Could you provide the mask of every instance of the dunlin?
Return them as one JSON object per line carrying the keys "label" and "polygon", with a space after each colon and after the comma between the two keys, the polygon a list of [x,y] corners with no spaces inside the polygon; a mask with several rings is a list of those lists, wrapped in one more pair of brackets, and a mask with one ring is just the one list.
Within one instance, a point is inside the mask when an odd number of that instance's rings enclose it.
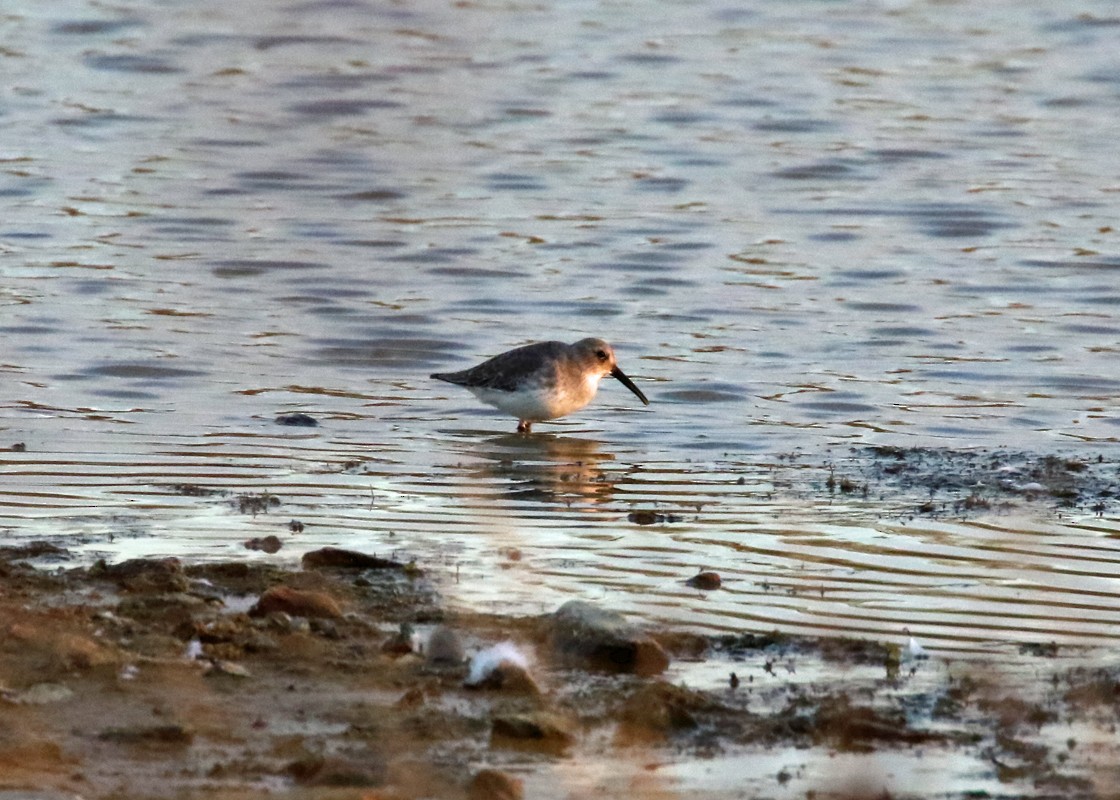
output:
{"label": "dunlin", "polygon": [[502,353],[472,368],[452,373],[436,373],[430,377],[465,387],[482,401],[516,417],[519,421],[517,432],[529,433],[533,422],[561,417],[586,406],[595,396],[601,379],[609,375],[619,380],[645,404],[650,403],[642,392],[617,365],[613,350],[607,342],[597,338],[585,338],[573,344],[551,341],[531,344]]}

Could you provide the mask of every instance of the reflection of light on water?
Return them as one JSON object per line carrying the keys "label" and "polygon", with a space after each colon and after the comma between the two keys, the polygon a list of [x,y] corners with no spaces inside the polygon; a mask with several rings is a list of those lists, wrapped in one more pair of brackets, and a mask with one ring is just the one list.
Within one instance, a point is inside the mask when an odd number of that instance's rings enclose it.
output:
{"label": "reflection of light on water", "polygon": [[602,465],[613,460],[613,456],[603,452],[598,441],[581,437],[546,434],[525,435],[511,434],[494,437],[456,440],[453,451],[477,460],[477,471],[471,470],[473,476],[500,486],[505,483],[505,492],[511,499],[548,503],[553,511],[565,508],[582,511],[594,509],[594,504],[609,501],[619,476]]}
{"label": "reflection of light on water", "polygon": [[[1117,520],[1107,517],[1062,519],[1035,513],[986,513],[967,520],[947,516],[907,519],[879,498],[827,493],[819,485],[829,474],[816,460],[687,463],[638,457],[632,447],[589,435],[491,435],[461,430],[454,437],[369,441],[276,431],[232,438],[205,437],[197,448],[186,435],[168,441],[148,433],[124,438],[111,429],[105,440],[79,454],[34,450],[0,454],[8,466],[0,496],[0,521],[15,539],[50,538],[83,559],[173,555],[191,559],[241,559],[295,565],[306,550],[335,545],[418,562],[453,604],[511,613],[547,613],[574,595],[601,602],[642,621],[712,632],[767,631],[858,636],[891,641],[908,625],[932,653],[963,655],[1040,641],[1093,644],[1110,638],[1120,618],[1111,600],[1120,571]],[[238,512],[237,496],[268,492],[282,502],[257,515]],[[245,539],[277,534],[284,546],[275,556],[243,549]],[[684,584],[702,568],[720,573],[722,587],[705,593]],[[106,456],[109,439],[139,452]],[[177,485],[202,486],[204,493],[179,493]],[[299,533],[288,529],[291,519],[304,525]]]}
{"label": "reflection of light on water", "polygon": [[603,796],[680,799],[700,796],[717,800],[755,796],[799,800],[809,793],[827,797],[927,796],[934,794],[990,794],[997,797],[1004,789],[986,761],[957,749],[884,750],[868,754],[840,753],[824,748],[754,751],[689,760],[655,749],[615,751],[604,757],[576,757],[557,762],[545,770],[525,776],[527,797],[555,798]]}

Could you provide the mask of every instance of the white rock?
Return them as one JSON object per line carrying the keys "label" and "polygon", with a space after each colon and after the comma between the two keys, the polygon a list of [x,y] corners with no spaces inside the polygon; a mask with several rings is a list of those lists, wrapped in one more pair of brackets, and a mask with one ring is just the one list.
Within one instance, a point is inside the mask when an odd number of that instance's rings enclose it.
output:
{"label": "white rock", "polygon": [[469,673],[465,685],[472,686],[481,683],[487,679],[501,664],[506,663],[516,666],[527,672],[529,664],[527,656],[523,653],[511,641],[505,641],[477,653],[471,658]]}

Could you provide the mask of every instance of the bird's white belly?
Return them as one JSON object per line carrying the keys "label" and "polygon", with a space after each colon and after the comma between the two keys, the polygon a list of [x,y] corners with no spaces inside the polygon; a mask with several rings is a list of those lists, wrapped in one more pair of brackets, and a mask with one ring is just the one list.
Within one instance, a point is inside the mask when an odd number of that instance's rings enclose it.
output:
{"label": "bird's white belly", "polygon": [[555,387],[537,386],[527,386],[514,391],[505,391],[482,387],[469,387],[471,392],[483,402],[501,410],[521,420],[534,421],[553,419],[568,414],[585,406],[593,399],[598,381],[579,387],[583,391],[574,392],[559,390]]}

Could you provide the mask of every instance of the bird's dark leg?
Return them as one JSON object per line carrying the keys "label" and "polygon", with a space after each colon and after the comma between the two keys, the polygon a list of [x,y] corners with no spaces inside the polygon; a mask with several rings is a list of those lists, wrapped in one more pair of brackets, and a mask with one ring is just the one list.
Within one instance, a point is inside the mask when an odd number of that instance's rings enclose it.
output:
{"label": "bird's dark leg", "polygon": [[519,433],[531,433],[531,421],[525,420],[519,420],[517,431]]}

